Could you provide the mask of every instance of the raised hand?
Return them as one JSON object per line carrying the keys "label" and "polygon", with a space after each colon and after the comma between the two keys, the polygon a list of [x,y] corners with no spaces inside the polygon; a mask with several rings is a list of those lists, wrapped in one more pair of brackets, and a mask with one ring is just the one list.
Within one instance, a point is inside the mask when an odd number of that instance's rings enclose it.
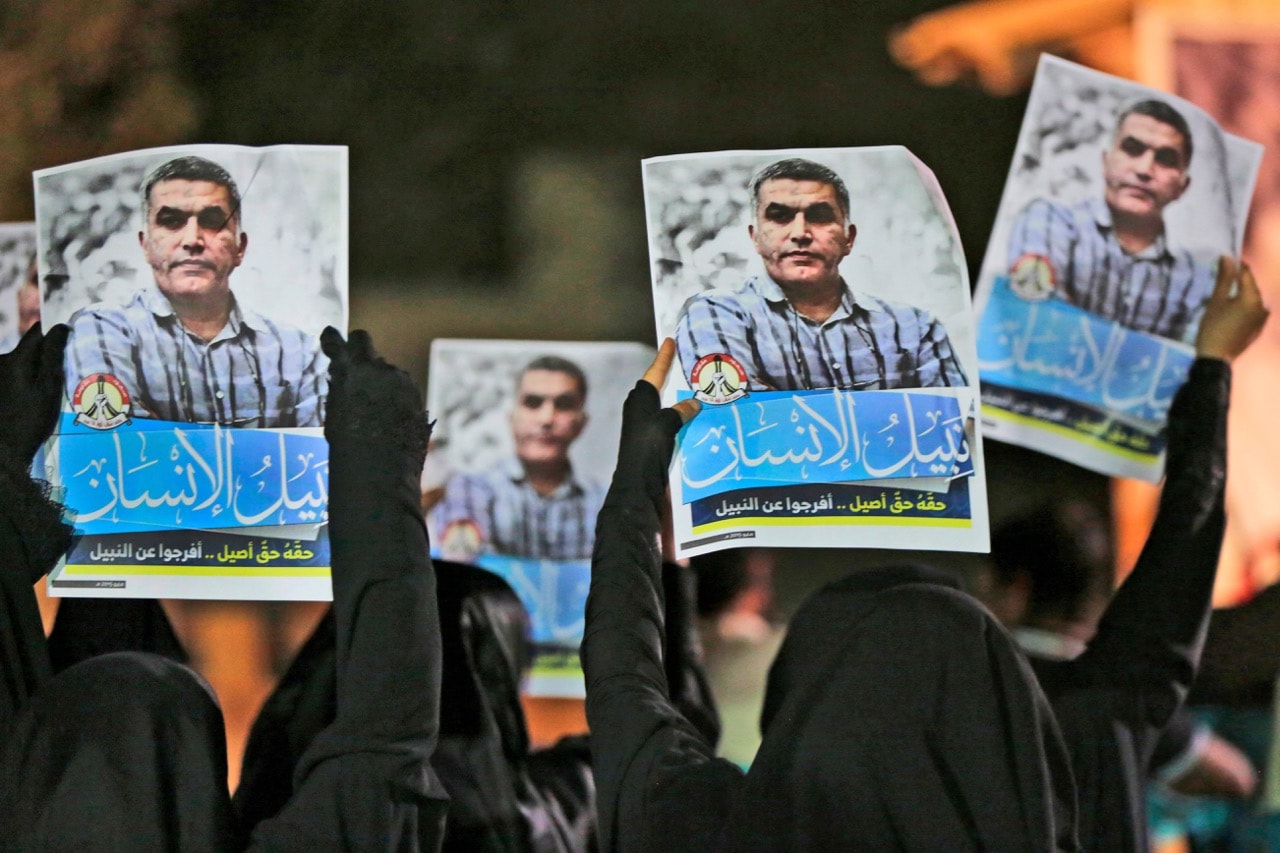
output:
{"label": "raised hand", "polygon": [[1199,356],[1219,359],[1229,363],[1252,343],[1260,333],[1270,312],[1262,297],[1255,279],[1247,264],[1237,265],[1233,258],[1224,254],[1220,259],[1215,286],[1200,324],[1196,340],[1196,351]]}
{"label": "raised hand", "polygon": [[63,356],[69,332],[65,324],[55,325],[46,336],[38,323],[26,333],[13,351],[0,357],[0,386],[5,392],[5,416],[0,419],[0,455],[8,454],[24,467],[29,467],[38,449],[54,428],[63,397]]}
{"label": "raised hand", "polygon": [[701,404],[693,399],[682,401],[670,408],[661,408],[659,390],[665,382],[675,355],[675,342],[668,338],[663,343],[654,361],[628,396],[624,404],[618,466],[615,472],[611,497],[620,497],[619,488],[630,492],[637,487],[649,500],[659,501],[665,491],[667,470],[673,450],[675,436],[683,424],[700,412]]}
{"label": "raised hand", "polygon": [[326,436],[332,442],[338,437],[362,438],[368,441],[389,440],[396,448],[416,459],[416,478],[425,457],[430,430],[418,391],[406,373],[388,363],[375,352],[369,333],[354,329],[346,342],[335,328],[329,327],[321,333],[321,346],[330,360],[330,382],[325,430]]}

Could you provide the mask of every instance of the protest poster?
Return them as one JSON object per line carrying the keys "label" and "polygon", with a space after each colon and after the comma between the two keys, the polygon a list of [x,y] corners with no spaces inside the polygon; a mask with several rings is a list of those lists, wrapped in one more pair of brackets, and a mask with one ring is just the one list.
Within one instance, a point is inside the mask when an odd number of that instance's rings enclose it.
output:
{"label": "protest poster", "polygon": [[637,344],[445,339],[432,343],[428,384],[428,411],[436,423],[422,483],[433,557],[478,565],[505,578],[530,612],[534,658],[526,689],[532,696],[584,696],[578,649],[582,638],[596,520],[616,463],[623,400],[654,357],[653,349]]}
{"label": "protest poster", "polygon": [[129,152],[39,171],[34,174],[43,323],[72,327],[65,360],[66,398],[55,433],[39,464],[71,513],[80,538],[47,579],[52,595],[289,600],[328,600],[331,596],[327,531],[328,453],[322,430],[328,374],[317,336],[326,325],[347,329],[347,153],[344,147],[195,145]]}
{"label": "protest poster", "polygon": [[1039,65],[1012,164],[982,268],[976,299],[979,311],[978,349],[982,392],[982,421],[989,437],[1038,450],[1105,474],[1157,481],[1162,474],[1167,409],[1193,358],[1195,333],[1214,282],[1218,255],[1239,253],[1252,188],[1262,148],[1224,132],[1206,113],[1180,98],[1045,55]]}
{"label": "protest poster", "polygon": [[36,251],[36,231],[34,223],[0,223],[0,354],[10,352],[34,319],[39,320],[39,296],[33,263]]}
{"label": "protest poster", "polygon": [[666,405],[693,395],[703,402],[702,412],[680,433],[670,475],[677,556],[690,556],[737,546],[839,546],[986,551],[989,537],[980,426],[975,420],[977,364],[966,267],[954,220],[933,174],[904,147],[739,151],[657,157],[642,162],[657,335],[676,339],[677,359],[662,396]]}

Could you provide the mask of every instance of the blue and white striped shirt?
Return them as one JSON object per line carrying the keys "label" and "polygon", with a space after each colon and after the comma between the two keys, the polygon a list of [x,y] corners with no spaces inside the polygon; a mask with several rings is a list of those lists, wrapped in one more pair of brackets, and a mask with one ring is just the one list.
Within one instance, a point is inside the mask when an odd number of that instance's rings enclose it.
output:
{"label": "blue and white striped shirt", "polygon": [[100,304],[81,309],[70,319],[71,335],[65,360],[65,378],[69,399],[82,379],[96,374],[113,374],[129,392],[132,415],[169,421],[251,427],[314,427],[323,425],[328,364],[315,337],[232,304],[229,322],[208,344],[184,327],[167,299],[157,289],[150,287],[137,291],[123,307]]}
{"label": "blue and white striped shirt", "polygon": [[1215,280],[1212,265],[1195,261],[1189,252],[1170,248],[1163,234],[1149,247],[1131,255],[1118,243],[1109,209],[1102,199],[1090,199],[1070,207],[1047,199],[1035,199],[1026,206],[1015,221],[1009,242],[1008,257],[1011,274],[1015,274],[1020,262],[1038,259],[1048,263],[1055,292],[1065,301],[1131,329],[1175,340],[1192,340]]}
{"label": "blue and white striped shirt", "polygon": [[680,310],[675,337],[683,370],[687,379],[699,357],[726,353],[742,364],[748,375],[749,390],[801,390],[835,388],[866,390],[968,385],[967,380],[951,346],[944,326],[925,311],[852,291],[844,284],[839,308],[821,324],[794,310],[779,285],[768,276],[750,277],[738,291],[714,290],[692,296]]}
{"label": "blue and white striped shirt", "polygon": [[443,547],[448,548],[450,526],[462,522],[474,523],[479,537],[478,552],[499,554],[536,559],[566,560],[589,559],[593,550],[596,519],[604,499],[604,490],[595,484],[578,482],[572,475],[548,496],[539,495],[527,481],[518,463],[514,461],[490,472],[458,474],[448,481],[444,496],[433,511],[434,527]]}

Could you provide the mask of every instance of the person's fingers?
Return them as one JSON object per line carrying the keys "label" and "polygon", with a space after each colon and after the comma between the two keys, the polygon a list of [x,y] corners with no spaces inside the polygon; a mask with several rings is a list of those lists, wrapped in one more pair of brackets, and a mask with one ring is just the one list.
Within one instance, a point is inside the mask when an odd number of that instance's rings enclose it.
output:
{"label": "person's fingers", "polygon": [[41,325],[38,321],[24,334],[9,355],[13,360],[12,364],[19,365],[18,369],[27,373],[28,378],[34,380],[38,372],[38,362],[36,354],[41,345],[43,337],[41,333]]}
{"label": "person's fingers", "polygon": [[59,323],[53,326],[44,337],[41,344],[38,371],[38,382],[41,387],[48,389],[60,388],[64,382],[63,359],[70,332],[68,325]]}
{"label": "person's fingers", "polygon": [[702,407],[700,401],[692,398],[677,402],[672,408],[680,417],[682,424],[690,421],[699,413]]}
{"label": "person's fingers", "polygon": [[320,336],[321,347],[326,356],[333,362],[346,362],[346,343],[341,333],[334,326],[326,326]]}
{"label": "person's fingers", "polygon": [[1264,311],[1269,309],[1265,302],[1252,270],[1247,263],[1241,263],[1239,298],[1243,301],[1261,307]]}
{"label": "person's fingers", "polygon": [[660,429],[670,437],[674,437],[680,430],[684,422],[681,413],[674,408],[665,408],[656,413],[656,419],[654,422]]}
{"label": "person's fingers", "polygon": [[654,360],[645,372],[642,379],[660,391],[665,383],[675,355],[675,344],[673,339],[667,337],[662,343]]}
{"label": "person's fingers", "polygon": [[377,358],[370,334],[361,328],[351,331],[348,341],[348,347],[352,359],[360,361],[371,361]]}
{"label": "person's fingers", "polygon": [[1229,255],[1220,255],[1215,283],[1211,299],[1220,300],[1231,298],[1233,285],[1236,275],[1236,266],[1235,259]]}

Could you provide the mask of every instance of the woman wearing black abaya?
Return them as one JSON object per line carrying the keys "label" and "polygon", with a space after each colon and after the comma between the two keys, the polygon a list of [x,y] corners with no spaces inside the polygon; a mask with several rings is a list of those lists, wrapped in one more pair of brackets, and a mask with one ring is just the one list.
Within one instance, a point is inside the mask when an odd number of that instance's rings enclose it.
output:
{"label": "woman wearing black abaya", "polygon": [[1047,703],[1007,635],[982,607],[962,593],[930,584],[900,582],[921,577],[909,569],[872,581],[851,580],[832,585],[811,598],[794,618],[768,687],[762,746],[748,774],[714,756],[713,748],[671,703],[663,667],[663,608],[657,545],[661,504],[675,433],[698,409],[690,401],[662,411],[657,392],[669,370],[674,348],[669,340],[626,402],[618,468],[599,520],[583,652],[603,850],[1074,850],[1074,796],[1067,760]]}
{"label": "woman wearing black abaya", "polygon": [[[550,748],[531,750],[519,689],[528,666],[529,617],[515,592],[499,576],[473,566],[436,561],[442,644],[441,731],[432,764],[451,799],[443,845],[444,851],[528,851],[562,853],[596,850],[595,786],[591,770],[590,739],[586,736],[565,737]],[[291,770],[313,736],[333,718],[333,623],[331,615],[324,618],[256,719],[243,762],[241,782],[233,801],[242,827],[251,827],[275,814],[291,796]],[[698,726],[710,744],[718,738],[718,719],[702,669],[693,621],[693,585],[689,570],[669,563],[662,567],[666,590],[667,670],[673,704]]]}
{"label": "woman wearing black abaya", "polygon": [[[107,654],[78,663],[52,679],[29,585],[49,568],[68,541],[57,509],[35,490],[23,468],[53,422],[61,395],[58,379],[65,332],[56,328],[42,344],[37,335],[0,363],[6,391],[36,425],[17,431],[0,428],[0,443],[15,460],[2,468],[9,487],[0,496],[0,574],[8,618],[0,628],[3,674],[3,740],[0,745],[0,839],[19,850],[128,849],[232,850],[246,846],[235,826],[225,786],[226,761],[221,717],[211,692],[195,672],[160,656],[131,653]],[[337,718],[310,744],[298,766],[292,795],[280,814],[259,824],[247,844],[252,849],[434,849],[439,842],[446,798],[429,765],[437,730],[440,651],[434,580],[416,494],[428,430],[412,383],[373,353],[367,334],[354,332],[349,343],[329,329],[321,339],[332,362],[327,432],[330,445],[330,507],[335,617]]]}
{"label": "woman wearing black abaya", "polygon": [[[1225,523],[1226,437],[1232,361],[1256,338],[1268,316],[1252,272],[1223,256],[1214,291],[1201,322],[1196,341],[1197,358],[1170,408],[1165,482],[1155,520],[1134,569],[1114,595],[1084,651],[1072,660],[1033,659],[1034,670],[1051,702],[1069,749],[1079,794],[1080,838],[1088,850],[1145,852],[1148,848],[1145,793],[1147,770],[1162,732],[1186,697],[1196,673],[1210,615],[1212,594]],[[1048,539],[1032,530],[1013,528],[998,540],[996,559],[1012,566],[1019,560],[1047,558]]]}

